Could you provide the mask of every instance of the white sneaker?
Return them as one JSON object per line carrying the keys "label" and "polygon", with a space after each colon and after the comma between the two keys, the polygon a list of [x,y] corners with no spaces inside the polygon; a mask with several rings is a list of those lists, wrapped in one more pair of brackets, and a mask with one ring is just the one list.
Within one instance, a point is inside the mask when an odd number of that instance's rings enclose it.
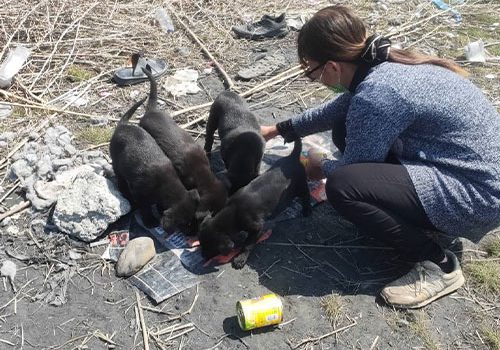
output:
{"label": "white sneaker", "polygon": [[386,285],[381,292],[381,296],[387,304],[400,308],[420,308],[443,296],[455,291],[463,285],[465,281],[462,271],[457,258],[451,251],[446,250],[445,253],[448,259],[453,266],[452,272],[448,273],[443,272],[438,265],[430,261],[425,261],[417,263],[412,270],[400,278]]}

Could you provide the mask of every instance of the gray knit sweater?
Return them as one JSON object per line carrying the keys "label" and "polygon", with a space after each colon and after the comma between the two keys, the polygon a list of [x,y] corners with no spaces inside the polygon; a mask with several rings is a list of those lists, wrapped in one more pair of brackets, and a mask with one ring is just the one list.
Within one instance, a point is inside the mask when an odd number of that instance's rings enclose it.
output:
{"label": "gray knit sweater", "polygon": [[343,158],[337,161],[330,160],[323,162],[323,171],[327,176],[340,166],[364,162],[383,162],[389,151],[394,152],[409,174],[429,219],[438,229],[450,234],[463,236],[476,240],[488,231],[500,225],[500,116],[480,90],[468,80],[446,69],[431,65],[408,65],[386,62],[371,69],[368,75],[357,87],[354,93],[347,93],[314,109],[308,110],[292,119],[292,125],[296,134],[303,136],[331,129],[333,122],[339,118],[346,118],[346,146]]}

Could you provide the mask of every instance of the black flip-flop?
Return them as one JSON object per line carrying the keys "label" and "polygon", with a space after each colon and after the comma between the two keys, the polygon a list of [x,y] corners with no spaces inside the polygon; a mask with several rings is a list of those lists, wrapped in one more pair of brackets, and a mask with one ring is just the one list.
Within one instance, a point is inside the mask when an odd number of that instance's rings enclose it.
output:
{"label": "black flip-flop", "polygon": [[113,75],[113,80],[118,86],[122,86],[131,85],[147,81],[148,80],[147,76],[143,73],[142,68],[150,67],[150,70],[154,78],[160,77],[166,73],[168,69],[168,66],[165,60],[159,59],[150,59],[139,57],[134,71],[134,67],[129,67],[121,68],[115,71]]}

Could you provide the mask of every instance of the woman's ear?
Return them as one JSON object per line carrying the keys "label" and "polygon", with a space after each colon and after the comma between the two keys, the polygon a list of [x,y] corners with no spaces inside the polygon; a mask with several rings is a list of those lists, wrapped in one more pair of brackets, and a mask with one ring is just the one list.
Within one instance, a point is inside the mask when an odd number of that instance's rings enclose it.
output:
{"label": "woman's ear", "polygon": [[337,62],[330,60],[326,62],[327,69],[330,69],[330,71],[336,73],[336,74],[340,74],[341,70],[341,65]]}

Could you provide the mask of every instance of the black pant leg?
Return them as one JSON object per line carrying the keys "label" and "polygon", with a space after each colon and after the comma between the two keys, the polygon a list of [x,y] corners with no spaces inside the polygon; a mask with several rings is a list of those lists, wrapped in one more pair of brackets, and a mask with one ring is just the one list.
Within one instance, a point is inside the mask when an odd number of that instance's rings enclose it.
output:
{"label": "black pant leg", "polygon": [[444,257],[444,251],[438,244],[424,234],[423,229],[435,229],[425,212],[415,190],[408,173],[402,165],[385,163],[362,163],[343,166],[333,172],[327,179],[326,191],[328,199],[334,208],[343,216],[352,222],[365,233],[373,236],[398,250],[402,255],[410,261],[430,260],[439,263]]}

